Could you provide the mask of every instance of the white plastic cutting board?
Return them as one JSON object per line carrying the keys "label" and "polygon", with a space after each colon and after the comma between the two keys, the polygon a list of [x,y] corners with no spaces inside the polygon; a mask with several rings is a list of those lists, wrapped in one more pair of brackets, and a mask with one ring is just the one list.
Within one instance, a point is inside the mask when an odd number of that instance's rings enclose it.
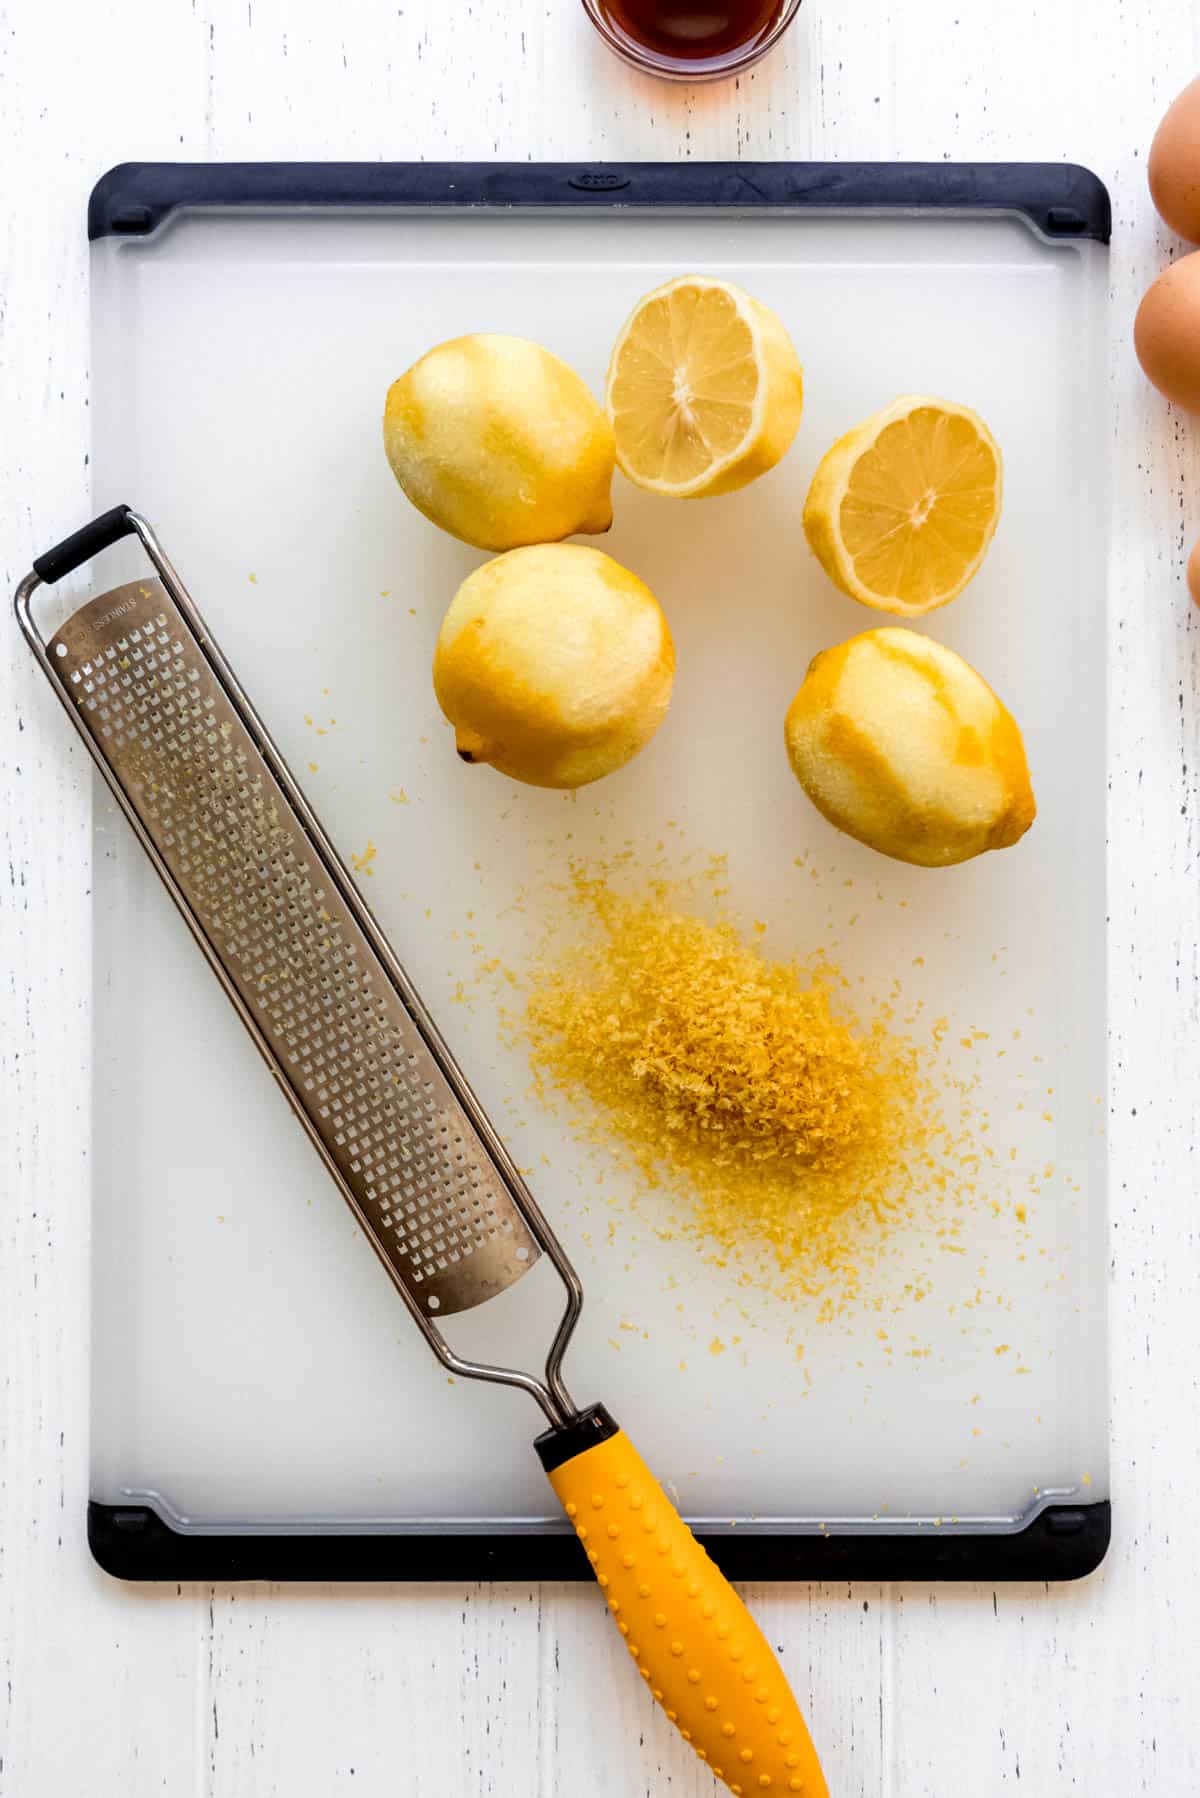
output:
{"label": "white plastic cutting board", "polygon": [[[578,1262],[588,1302],[566,1374],[579,1403],[602,1398],[634,1434],[692,1517],[1021,1519],[1051,1496],[1105,1497],[1104,1216],[1104,742],[1101,247],[1044,243],[1016,218],[263,215],[179,216],[150,239],[103,239],[94,248],[96,509],[125,499],[149,517],[344,855],[375,849],[366,895]],[[166,1516],[201,1525],[545,1516],[548,1493],[528,1443],[540,1417],[522,1395],[448,1381],[431,1359],[121,820],[101,794],[96,813],[94,1497],[109,1504],[152,1493]],[[842,968],[878,990],[896,972],[957,1037],[978,1030],[1014,1053],[972,1052],[996,1138],[1017,1155],[950,1255],[916,1233],[896,1237],[876,1294],[824,1325],[814,1305],[742,1290],[687,1242],[657,1237],[658,1211],[611,1173],[590,1205],[597,1165],[528,1098],[525,1062],[499,1041],[490,1004],[453,1002],[476,940],[514,963],[543,930],[566,856],[608,853],[629,841],[639,855],[726,852],[733,898],[780,955],[835,943]],[[748,491],[701,507],[660,503],[617,480],[615,529],[602,546],[647,579],[667,609],[679,653],[676,698],[666,727],[632,766],[575,799],[522,788],[458,762],[431,693],[430,658],[443,607],[480,555],[440,534],[406,505],[382,457],[379,421],[388,382],[435,340],[477,329],[539,338],[599,387],[611,339],[638,295],[689,268],[733,276],[782,314],[806,364],[805,421],[785,464]],[[982,669],[1024,726],[1041,814],[1018,849],[937,874],[891,864],[838,835],[807,805],[781,750],[782,715],[814,652],[880,621],[834,592],[805,548],[799,514],[815,461],[837,434],[904,391],[946,395],[980,409],[1006,454],[1005,516],[985,566],[965,598],[924,626]],[[539,1355],[548,1327],[531,1300],[542,1271],[464,1324],[455,1341]],[[128,573],[118,550],[96,569],[102,583]]]}

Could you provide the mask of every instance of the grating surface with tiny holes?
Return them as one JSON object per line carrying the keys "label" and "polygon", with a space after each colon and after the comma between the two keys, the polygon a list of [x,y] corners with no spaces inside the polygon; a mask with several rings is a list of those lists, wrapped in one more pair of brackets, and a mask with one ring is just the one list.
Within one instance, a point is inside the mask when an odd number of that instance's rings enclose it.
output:
{"label": "grating surface with tiny holes", "polygon": [[291,1097],[315,1131],[399,1282],[427,1313],[446,1315],[479,1304],[520,1278],[540,1253],[512,1196],[357,921],[339,894],[289,802],[163,584],[157,578],[129,583],[83,606],[52,639],[50,653],[90,732],[183,893],[203,934],[247,1007],[284,1075]]}

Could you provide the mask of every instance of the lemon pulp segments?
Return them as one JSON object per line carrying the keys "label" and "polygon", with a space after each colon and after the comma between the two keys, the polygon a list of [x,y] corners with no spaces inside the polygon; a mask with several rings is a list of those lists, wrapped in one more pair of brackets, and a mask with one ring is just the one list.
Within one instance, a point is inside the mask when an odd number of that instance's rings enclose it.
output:
{"label": "lemon pulp segments", "polygon": [[861,602],[898,614],[916,616],[948,602],[963,590],[981,563],[998,521],[1002,489],[1001,453],[983,421],[966,408],[930,399],[906,398],[852,430],[830,450],[818,468],[806,502],[804,524],[811,546],[836,584]]}
{"label": "lemon pulp segments", "polygon": [[802,406],[802,376],[794,349],[776,316],[732,284],[711,278],[682,277],[654,291],[639,303],[618,341],[610,363],[606,399],[616,438],[618,464],[631,480],[651,490],[679,497],[698,497],[730,491],[748,483],[779,460],[794,438]]}
{"label": "lemon pulp segments", "polygon": [[661,294],[645,303],[612,384],[611,399],[616,423],[620,428],[623,460],[652,479],[678,486],[691,483],[742,442],[751,428],[759,382],[751,330],[726,289],[687,284]]}

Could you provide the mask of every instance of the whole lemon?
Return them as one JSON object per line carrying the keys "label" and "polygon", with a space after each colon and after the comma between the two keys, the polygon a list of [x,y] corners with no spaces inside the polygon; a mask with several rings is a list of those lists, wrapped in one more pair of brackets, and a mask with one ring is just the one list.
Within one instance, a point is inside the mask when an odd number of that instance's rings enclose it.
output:
{"label": "whole lemon", "polygon": [[433,674],[438,705],[455,728],[457,753],[467,762],[486,762],[515,779],[538,787],[574,788],[595,780],[627,763],[651,739],[667,711],[674,678],[674,649],[666,620],[654,595],[638,578],[604,553],[578,545],[546,545],[516,549],[483,565],[462,583],[444,619],[435,651]]}
{"label": "whole lemon", "polygon": [[963,862],[987,850],[1011,846],[1027,831],[1037,813],[1019,727],[990,687],[966,661],[939,643],[902,628],[880,628],[857,636],[816,656],[786,716],[785,737],[792,768],[814,805],[838,828],[880,852],[906,862],[933,867]]}
{"label": "whole lemon", "polygon": [[608,530],[612,524],[611,486],[615,455],[612,429],[603,411],[581,378],[548,350],[523,338],[495,334],[458,337],[432,348],[389,387],[383,423],[385,451],[396,478],[412,503],[438,526],[464,541],[482,549],[501,550]]}

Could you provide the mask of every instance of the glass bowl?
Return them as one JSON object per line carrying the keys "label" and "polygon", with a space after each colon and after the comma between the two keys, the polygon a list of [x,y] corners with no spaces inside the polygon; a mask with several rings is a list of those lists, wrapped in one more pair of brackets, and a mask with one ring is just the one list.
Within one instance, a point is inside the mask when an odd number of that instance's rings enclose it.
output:
{"label": "glass bowl", "polygon": [[802,0],[783,0],[776,13],[739,43],[707,55],[675,55],[648,45],[621,24],[603,0],[582,0],[585,12],[600,36],[610,49],[626,63],[641,72],[672,81],[694,83],[723,79],[742,73],[756,63],[776,45],[799,11]]}

